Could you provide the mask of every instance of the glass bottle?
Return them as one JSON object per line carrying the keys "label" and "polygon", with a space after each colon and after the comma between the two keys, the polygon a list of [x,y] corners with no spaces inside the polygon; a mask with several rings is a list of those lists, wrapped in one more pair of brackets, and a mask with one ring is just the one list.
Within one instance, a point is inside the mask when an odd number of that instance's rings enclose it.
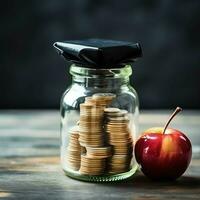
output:
{"label": "glass bottle", "polygon": [[[129,77],[132,73],[131,65],[126,65],[125,67],[116,69],[104,69],[96,70],[88,68],[83,68],[73,64],[70,69],[70,73],[72,76],[72,85],[67,89],[62,98],[61,103],[61,161],[63,169],[67,175],[81,180],[92,181],[108,181],[121,180],[132,176],[137,168],[137,165],[133,156],[133,147],[137,137],[138,115],[139,114],[137,93],[130,84]],[[81,138],[82,144],[78,144],[78,137],[76,142],[75,135],[82,131],[81,129],[83,127],[83,134],[87,134],[87,130],[95,136],[95,128],[91,124],[87,127],[82,126],[79,128],[81,117],[84,119],[84,111],[80,114],[80,104],[84,105],[84,101],[89,101],[91,96],[95,97],[95,93],[98,100],[98,95],[100,95],[100,101],[103,94],[102,101],[107,95],[114,98],[106,106],[106,103],[102,105],[102,109],[105,107],[117,108],[121,110],[118,115],[117,112],[110,113],[111,117],[116,118],[119,122],[116,128],[111,126],[110,133],[106,133],[106,127],[102,127],[102,137],[97,134],[97,137]],[[107,151],[112,151],[105,158],[99,159],[103,163],[96,166],[103,169],[98,169],[92,173],[88,165],[93,165],[85,163],[85,169],[81,174],[81,154],[84,156],[83,161],[89,150],[89,154],[95,155],[96,152],[90,152],[94,149],[99,149],[102,147],[107,147]],[[97,126],[100,120],[100,126],[105,126],[109,124],[106,120],[106,113],[101,113],[101,108],[98,107],[98,102],[97,105],[92,105],[92,108],[88,106],[88,110],[93,109],[93,113],[94,117],[89,117],[85,111],[86,120],[82,121],[86,124],[90,122]],[[127,134],[125,130],[123,130],[123,134],[120,126],[120,122],[124,128],[123,118],[121,122],[120,120],[125,114],[128,119],[124,122],[128,124]],[[77,161],[73,161],[71,157],[76,150],[81,153],[74,157],[78,156]],[[118,132],[115,128],[120,129],[122,137],[117,137]],[[102,114],[102,119],[98,119],[98,112]],[[118,167],[117,163],[122,163],[123,167]],[[118,149],[119,153],[115,155],[114,151]],[[99,156],[94,156],[94,162],[97,162],[95,158]],[[132,142],[129,149],[126,147]],[[129,142],[129,137],[131,137],[131,142]],[[123,143],[125,143],[125,146],[123,150]],[[87,161],[92,163],[92,161]]]}
{"label": "glass bottle", "polygon": [[138,166],[134,157],[134,145],[138,136],[138,126],[139,104],[137,94],[135,90],[130,84],[129,78],[132,73],[132,69],[129,64],[113,66],[108,68],[98,67],[93,67],[77,63],[79,64],[72,64],[70,68],[70,73],[72,76],[72,84],[67,88],[62,97],[60,110],[61,112],[61,161],[62,167],[66,175],[79,180],[101,182],[116,181],[126,179],[132,176],[136,171]]}

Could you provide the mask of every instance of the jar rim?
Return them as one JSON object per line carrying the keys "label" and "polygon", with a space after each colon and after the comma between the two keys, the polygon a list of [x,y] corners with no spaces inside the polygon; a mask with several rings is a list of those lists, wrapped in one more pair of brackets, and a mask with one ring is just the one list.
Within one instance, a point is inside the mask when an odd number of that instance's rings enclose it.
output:
{"label": "jar rim", "polygon": [[91,78],[96,77],[109,77],[120,78],[127,77],[131,76],[132,72],[132,68],[131,65],[126,65],[120,68],[114,68],[114,67],[110,69],[98,69],[83,67],[76,64],[72,64],[70,67],[70,74],[73,76],[78,76]]}

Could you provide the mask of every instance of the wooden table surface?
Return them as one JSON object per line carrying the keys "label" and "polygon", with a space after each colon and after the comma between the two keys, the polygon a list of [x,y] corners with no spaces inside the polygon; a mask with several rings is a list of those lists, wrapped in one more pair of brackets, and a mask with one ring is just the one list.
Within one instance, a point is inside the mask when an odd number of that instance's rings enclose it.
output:
{"label": "wooden table surface", "polygon": [[[194,199],[200,199],[200,112],[189,111],[185,111],[178,115],[172,124],[172,126],[185,132],[191,139],[193,146],[193,158],[189,168],[183,176],[174,182],[153,182],[144,177],[139,171],[131,180],[115,183],[102,183],[104,184],[83,182],[71,179],[65,176],[61,169],[59,162],[59,146],[60,142],[59,135],[59,115],[58,111],[0,111],[0,199],[15,199],[19,200],[40,199],[56,200],[69,199],[93,199],[97,200],[102,199],[135,199],[140,200],[145,199],[149,200],[170,199],[179,199],[183,200]],[[167,118],[169,111],[142,111],[140,118],[140,131],[150,127],[163,125]]]}

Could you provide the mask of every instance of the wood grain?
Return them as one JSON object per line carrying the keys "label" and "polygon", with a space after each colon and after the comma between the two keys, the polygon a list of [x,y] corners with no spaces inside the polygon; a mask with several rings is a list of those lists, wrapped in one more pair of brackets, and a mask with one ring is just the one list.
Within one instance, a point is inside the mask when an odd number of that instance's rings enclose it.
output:
{"label": "wood grain", "polygon": [[[59,162],[59,115],[58,111],[1,111],[0,116],[0,199],[18,199],[22,200],[33,199],[46,199],[50,200],[75,199],[128,199],[147,200],[170,199],[168,198],[185,200],[192,199],[200,199],[200,149],[199,151],[200,141],[199,133],[200,127],[200,112],[185,112],[181,115],[173,122],[172,126],[181,130],[189,135],[194,147],[193,160],[188,170],[181,178],[174,182],[153,182],[144,177],[139,171],[132,179],[118,183],[110,183],[102,184],[82,182],[66,177],[62,171]],[[168,111],[150,111],[146,112],[142,112],[140,122],[140,131],[155,125],[158,126],[163,125],[167,117]]]}

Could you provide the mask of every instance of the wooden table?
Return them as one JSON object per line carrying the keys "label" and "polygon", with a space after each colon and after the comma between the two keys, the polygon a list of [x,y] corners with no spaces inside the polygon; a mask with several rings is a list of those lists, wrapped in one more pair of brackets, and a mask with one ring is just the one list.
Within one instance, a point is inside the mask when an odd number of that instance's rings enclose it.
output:
{"label": "wooden table", "polygon": [[[0,199],[17,199],[21,200],[36,199],[60,200],[65,199],[105,199],[135,199],[140,200],[145,199],[149,200],[168,199],[179,199],[183,200],[194,199],[200,199],[200,121],[200,112],[185,111],[177,117],[171,125],[177,128],[188,134],[192,141],[193,147],[193,157],[191,165],[185,174],[175,182],[153,182],[144,177],[139,171],[131,180],[117,183],[106,183],[102,184],[82,182],[68,178],[63,173],[59,164],[59,115],[58,111],[0,111]],[[167,118],[168,111],[146,111],[141,113],[140,122],[140,129],[141,131],[149,127],[163,125]]]}

